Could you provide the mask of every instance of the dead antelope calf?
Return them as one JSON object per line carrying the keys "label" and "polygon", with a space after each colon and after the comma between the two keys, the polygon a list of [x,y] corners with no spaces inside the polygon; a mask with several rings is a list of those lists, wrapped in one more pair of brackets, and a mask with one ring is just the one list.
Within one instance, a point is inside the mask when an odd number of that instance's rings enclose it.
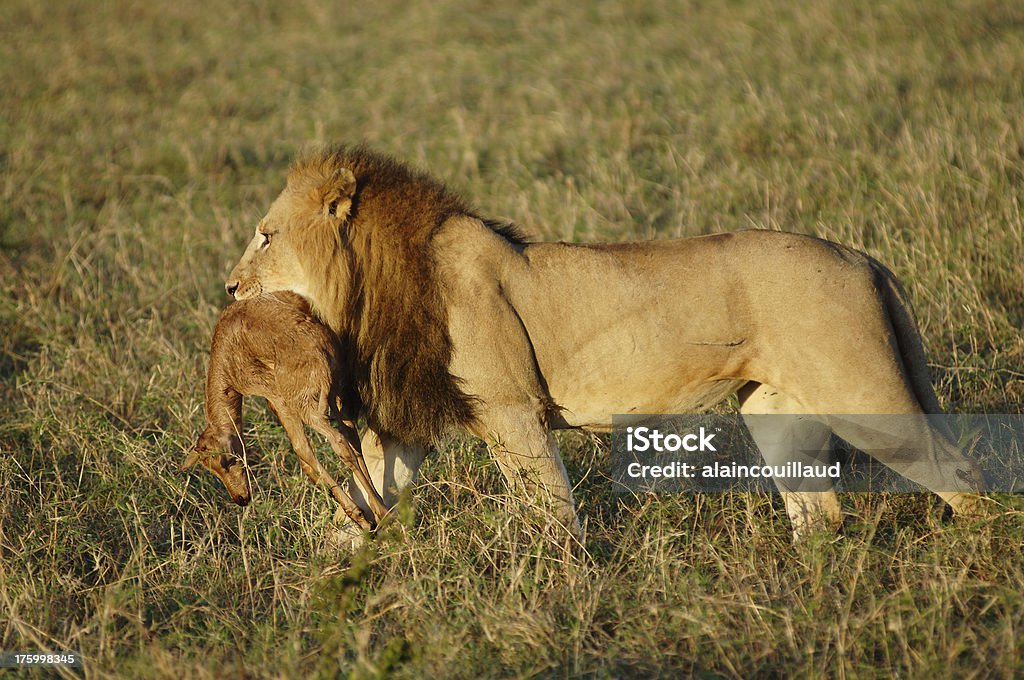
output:
{"label": "dead antelope calf", "polygon": [[[242,457],[242,395],[253,395],[265,398],[285,430],[305,472],[316,484],[324,483],[349,517],[364,529],[371,529],[388,511],[371,482],[353,423],[341,413],[338,354],[333,334],[312,315],[307,301],[292,292],[277,292],[233,303],[222,313],[214,331],[205,392],[206,427],[182,465],[183,471],[199,463],[219,476],[236,504],[247,505],[252,494]],[[369,491],[368,503],[376,518],[366,516],[319,462],[305,434],[304,424],[326,437],[334,451],[348,465],[361,487]],[[340,431],[330,423],[331,415],[336,416]]]}

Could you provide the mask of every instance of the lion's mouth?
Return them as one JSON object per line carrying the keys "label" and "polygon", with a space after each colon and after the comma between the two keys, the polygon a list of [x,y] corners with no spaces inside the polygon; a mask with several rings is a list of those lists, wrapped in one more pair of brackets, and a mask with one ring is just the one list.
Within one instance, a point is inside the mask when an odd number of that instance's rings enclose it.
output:
{"label": "lion's mouth", "polygon": [[262,294],[262,285],[257,281],[244,286],[240,285],[234,290],[233,294],[234,300],[242,300],[258,296],[258,295]]}

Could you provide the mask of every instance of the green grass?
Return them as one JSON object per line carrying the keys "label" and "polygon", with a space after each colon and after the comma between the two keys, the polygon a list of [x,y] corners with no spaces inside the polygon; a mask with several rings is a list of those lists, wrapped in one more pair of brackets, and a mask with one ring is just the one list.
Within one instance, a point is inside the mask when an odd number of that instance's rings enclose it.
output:
{"label": "green grass", "polygon": [[851,521],[842,540],[792,548],[780,504],[770,497],[618,496],[601,475],[608,451],[582,435],[559,436],[586,522],[585,548],[565,551],[537,518],[506,497],[500,475],[473,441],[457,439],[429,463],[403,520],[354,557],[331,548],[330,501],[307,484],[279,429],[261,404],[246,407],[259,487],[246,511],[230,505],[216,478],[176,470],[201,425],[201,388],[213,322],[226,301],[221,284],[259,217],[282,186],[289,159],[308,143],[362,140],[432,172],[459,190],[484,214],[513,219],[542,239],[619,240],[767,227],[817,234],[864,249],[892,267],[907,286],[921,324],[941,401],[953,412],[1019,413],[1024,402],[1024,8],[998,0],[785,3],[780,1],[591,3],[379,2],[368,8],[305,2],[44,3],[7,0],[0,8],[0,649],[73,648],[83,652],[89,677],[574,677],[1014,677],[1024,674],[1024,503],[1004,495],[1005,514],[975,523],[944,523],[931,496],[846,497]]}

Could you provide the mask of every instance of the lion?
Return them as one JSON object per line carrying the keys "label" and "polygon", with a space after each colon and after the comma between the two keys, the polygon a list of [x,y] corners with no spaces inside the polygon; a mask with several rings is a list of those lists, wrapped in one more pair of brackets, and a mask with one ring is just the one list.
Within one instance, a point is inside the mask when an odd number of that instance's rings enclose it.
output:
{"label": "lion", "polygon": [[[364,147],[337,146],[301,155],[225,284],[228,294],[242,300],[268,291],[292,290],[309,300],[315,313],[342,339],[368,429],[362,448],[376,486],[388,504],[413,479],[426,451],[455,427],[486,440],[501,470],[513,486],[549,503],[569,529],[579,531],[571,485],[551,431],[562,427],[609,431],[612,414],[688,413],[704,410],[734,394],[757,446],[768,464],[828,455],[832,433],[939,495],[957,514],[974,511],[981,488],[979,471],[946,432],[923,416],[942,412],[930,381],[924,350],[904,290],[889,269],[863,252],[807,235],[757,230],[666,240],[602,244],[528,242],[515,226],[481,217],[442,182]],[[837,492],[828,480],[810,488],[776,478],[796,538],[840,523]],[[921,416],[880,430],[858,421],[855,414],[905,414]]]}

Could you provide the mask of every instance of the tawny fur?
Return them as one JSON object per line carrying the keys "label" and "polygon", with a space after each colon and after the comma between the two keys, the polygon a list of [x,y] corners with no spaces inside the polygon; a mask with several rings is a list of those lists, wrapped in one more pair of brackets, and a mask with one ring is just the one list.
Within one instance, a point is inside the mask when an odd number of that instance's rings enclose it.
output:
{"label": "tawny fur", "polygon": [[[556,503],[561,519],[577,527],[571,487],[550,428],[609,429],[612,414],[686,413],[703,410],[734,393],[764,458],[784,462],[802,449],[827,458],[833,433],[939,494],[960,513],[976,507],[978,471],[951,439],[922,417],[938,409],[918,333],[905,295],[889,270],[863,253],[818,238],[780,232],[752,231],[693,238],[617,244],[526,243],[514,231],[479,217],[438,181],[363,148],[335,147],[300,158],[230,276],[226,290],[240,300],[273,290],[291,290],[306,296],[316,313],[352,348],[345,354],[370,427],[384,444],[362,448],[373,470],[388,470],[399,460],[420,460],[408,448],[432,443],[458,425],[487,440],[505,476],[517,486],[522,481]],[[826,518],[831,524],[840,518],[835,490],[789,490],[778,480],[797,534]],[[881,446],[876,432],[840,414],[906,414],[892,435],[896,444]],[[783,414],[767,422],[759,414]],[[403,480],[416,477],[414,463]]]}
{"label": "tawny fur", "polygon": [[[318,461],[303,429],[306,424],[327,438],[334,450],[366,489],[373,490],[352,420],[339,411],[346,382],[340,372],[335,336],[313,316],[307,302],[295,293],[277,292],[234,303],[223,312],[214,331],[206,385],[206,427],[183,464],[183,469],[199,463],[218,475],[237,504],[247,505],[252,491],[242,461],[242,395],[263,396],[284,427],[305,473],[316,483],[324,483],[349,517],[367,530],[374,526],[374,518],[366,516]],[[379,521],[388,510],[374,490],[367,501]],[[338,416],[339,429],[331,425],[330,415]]]}

